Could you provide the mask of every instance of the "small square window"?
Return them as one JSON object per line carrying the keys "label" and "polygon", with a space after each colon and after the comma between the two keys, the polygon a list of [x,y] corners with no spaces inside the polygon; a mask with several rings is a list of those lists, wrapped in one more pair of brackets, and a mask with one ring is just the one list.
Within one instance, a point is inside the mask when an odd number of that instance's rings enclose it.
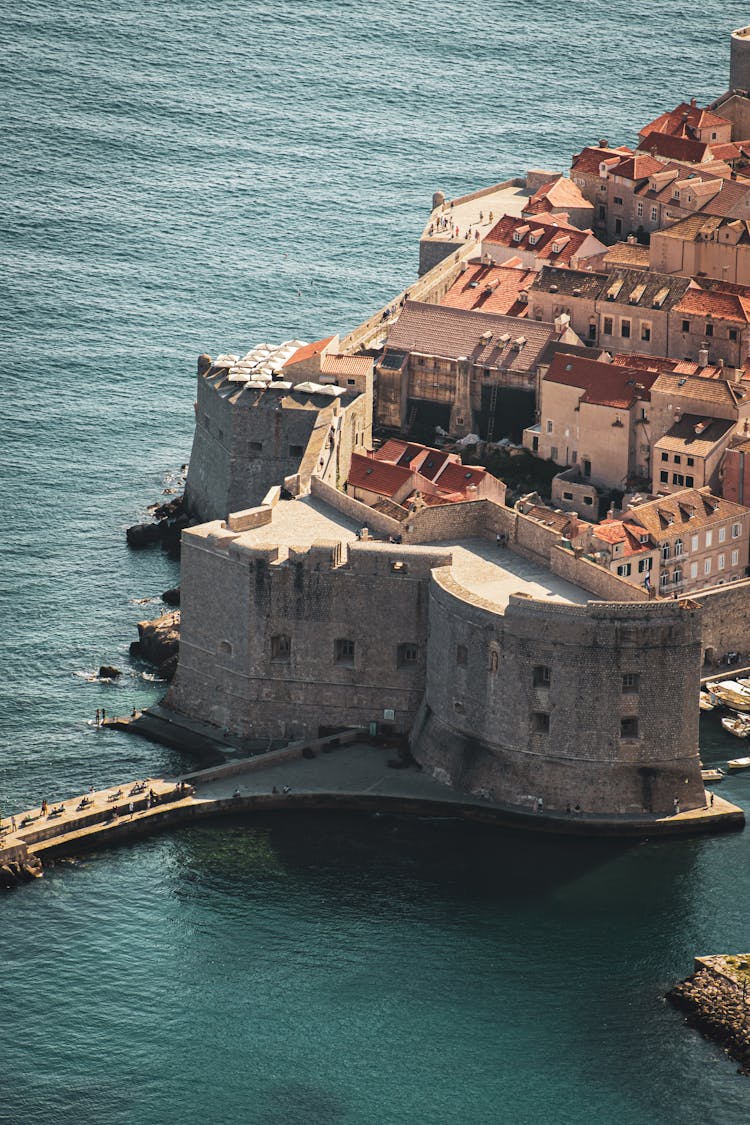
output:
{"label": "small square window", "polygon": [[335,640],[334,647],[334,664],[352,667],[354,663],[355,642],[351,639],[345,638],[340,638]]}
{"label": "small square window", "polygon": [[415,666],[418,662],[419,656],[419,646],[415,643],[403,643],[398,646],[397,651],[397,665],[399,668]]}
{"label": "small square window", "polygon": [[263,443],[259,441],[249,441],[249,448],[250,452],[257,453],[261,453],[263,449]]}
{"label": "small square window", "polygon": [[694,466],[694,457],[688,455],[687,459],[686,464],[687,462],[688,467],[690,467]]}
{"label": "small square window", "polygon": [[709,338],[714,336],[714,327],[712,323],[707,323],[705,327],[705,336]]}
{"label": "small square window", "polygon": [[620,723],[620,737],[623,739],[636,739],[639,735],[639,723],[637,717],[623,717]]}
{"label": "small square window", "polygon": [[660,483],[669,483],[669,475],[668,471],[662,470],[660,473]]}
{"label": "small square window", "polygon": [[641,340],[646,342],[650,341],[651,337],[651,326],[647,324],[641,324]]}
{"label": "small square window", "polygon": [[304,454],[304,446],[291,444],[289,447],[289,456],[293,458],[301,458]]}
{"label": "small square window", "polygon": [[683,319],[681,323],[681,329],[683,333],[688,333],[690,330],[690,324],[689,320]]}
{"label": "small square window", "polygon": [[551,680],[551,670],[549,666],[535,666],[533,669],[533,685],[536,687],[549,687]]}
{"label": "small square window", "polygon": [[466,646],[462,644],[458,644],[456,650],[456,663],[458,666],[465,667],[468,661],[468,650]]}
{"label": "small square window", "polygon": [[664,462],[668,462],[669,458],[669,456],[667,452],[662,452],[661,455],[661,461]]}
{"label": "small square window", "polygon": [[540,734],[548,734],[550,727],[550,717],[548,713],[540,712],[533,712],[531,717],[532,721],[532,732]]}
{"label": "small square window", "polygon": [[621,322],[621,338],[630,338],[631,332],[631,321],[624,319]]}
{"label": "small square window", "polygon": [[603,322],[603,334],[609,336],[613,334],[613,317],[604,317]]}
{"label": "small square window", "polygon": [[291,638],[286,635],[278,635],[271,638],[271,660],[275,662],[289,662],[291,650]]}
{"label": "small square window", "polygon": [[639,689],[640,679],[639,673],[633,673],[631,672],[622,674],[622,689],[623,693],[638,693]]}
{"label": "small square window", "polygon": [[729,340],[732,342],[736,342],[737,338],[737,329],[729,329]]}
{"label": "small square window", "polygon": [[694,487],[694,477],[690,475],[685,475],[685,487]]}

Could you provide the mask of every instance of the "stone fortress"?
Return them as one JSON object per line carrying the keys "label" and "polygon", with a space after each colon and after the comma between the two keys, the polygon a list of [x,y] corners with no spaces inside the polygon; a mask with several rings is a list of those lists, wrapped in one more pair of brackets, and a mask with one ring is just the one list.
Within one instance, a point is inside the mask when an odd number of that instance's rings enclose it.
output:
{"label": "stone fortress", "polygon": [[[308,739],[348,727],[372,728],[408,737],[414,759],[446,787],[519,808],[640,818],[646,831],[654,816],[706,806],[698,743],[698,692],[703,659],[746,648],[750,583],[745,579],[689,596],[661,597],[592,562],[553,519],[540,519],[525,505],[505,506],[500,495],[477,498],[468,490],[445,503],[417,490],[404,502],[385,492],[370,505],[355,497],[347,486],[353,456],[373,456],[373,421],[403,435],[433,385],[444,429],[460,437],[481,417],[486,430],[501,422],[500,391],[533,396],[556,354],[586,352],[564,313],[545,321],[516,319],[520,289],[495,316],[440,304],[477,254],[496,212],[528,203],[517,180],[448,204],[439,195],[422,243],[423,273],[416,283],[346,337],[257,348],[243,357],[199,358],[195,434],[185,498],[201,523],[182,533],[182,623],[178,671],[163,704],[175,717],[201,721],[251,742]],[[750,66],[734,46],[732,39],[732,75]],[[443,341],[429,355],[426,334]],[[374,455],[372,474],[384,471]]]}

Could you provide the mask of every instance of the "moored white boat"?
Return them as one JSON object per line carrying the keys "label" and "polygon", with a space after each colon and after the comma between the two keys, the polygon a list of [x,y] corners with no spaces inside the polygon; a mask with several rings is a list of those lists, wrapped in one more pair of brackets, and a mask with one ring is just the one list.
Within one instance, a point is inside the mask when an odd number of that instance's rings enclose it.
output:
{"label": "moored white boat", "polygon": [[727,762],[727,768],[731,771],[736,771],[750,768],[750,757],[742,757]]}
{"label": "moored white boat", "polygon": [[731,688],[725,683],[713,683],[706,686],[712,701],[716,701],[737,711],[741,711],[745,712],[750,711],[750,693],[745,692],[737,687]]}
{"label": "moored white boat", "polygon": [[699,705],[701,711],[709,711],[713,710],[715,705],[711,700],[709,693],[705,691],[700,691],[699,696]]}
{"label": "moored white boat", "polygon": [[716,783],[722,780],[725,776],[723,771],[719,768],[701,769],[701,775],[703,782],[711,782]]}
{"label": "moored white boat", "polygon": [[725,730],[737,737],[744,738],[750,736],[750,717],[739,715],[721,717],[721,723]]}

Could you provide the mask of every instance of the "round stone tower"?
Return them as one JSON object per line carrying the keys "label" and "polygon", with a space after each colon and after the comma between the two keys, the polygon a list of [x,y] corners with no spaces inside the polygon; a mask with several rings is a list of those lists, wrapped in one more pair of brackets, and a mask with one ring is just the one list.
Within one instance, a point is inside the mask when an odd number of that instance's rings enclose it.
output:
{"label": "round stone tower", "polygon": [[739,90],[746,91],[750,90],[750,25],[732,32],[731,36],[730,57],[730,77],[729,84],[730,90]]}

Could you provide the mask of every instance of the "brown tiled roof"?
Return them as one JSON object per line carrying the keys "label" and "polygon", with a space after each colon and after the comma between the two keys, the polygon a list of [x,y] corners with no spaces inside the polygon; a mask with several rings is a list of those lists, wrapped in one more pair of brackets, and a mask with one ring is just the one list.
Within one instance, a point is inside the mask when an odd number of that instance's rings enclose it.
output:
{"label": "brown tiled roof", "polygon": [[490,266],[479,263],[472,263],[455,280],[440,303],[455,308],[474,309],[514,316],[526,316],[527,306],[519,300],[519,294],[526,291],[536,276],[536,271],[510,267],[505,264],[501,266]]}
{"label": "brown tiled roof", "polygon": [[686,414],[667,431],[654,445],[655,449],[682,452],[700,457],[706,457],[718,443],[725,439],[734,426],[734,422],[730,420],[708,418],[690,414]]}
{"label": "brown tiled roof", "polygon": [[646,179],[655,172],[663,171],[664,165],[650,156],[640,154],[636,154],[629,157],[624,157],[615,165],[610,167],[610,173],[625,179],[636,181]]}
{"label": "brown tiled roof", "polygon": [[[515,318],[490,313],[471,311],[407,300],[398,319],[391,329],[388,339],[389,347],[404,351],[454,360],[464,356],[477,365],[522,371],[534,369],[543,348],[555,334],[554,324]],[[520,338],[524,341],[520,346],[514,346],[514,342]]]}
{"label": "brown tiled roof", "polygon": [[656,378],[656,374],[586,358],[574,356],[556,355],[544,377],[544,383],[556,383],[578,388],[583,392],[581,401],[614,408],[627,409],[637,401],[650,399],[650,389]]}
{"label": "brown tiled roof", "polygon": [[603,160],[612,159],[616,160],[625,155],[632,155],[632,150],[623,145],[618,148],[588,146],[573,156],[571,170],[583,174],[598,175],[600,166]]}
{"label": "brown tiled roof", "polygon": [[566,177],[559,177],[554,180],[544,184],[533,194],[524,207],[524,213],[529,213],[549,211],[553,208],[588,208],[593,210],[593,205],[584,197],[576,184]]}
{"label": "brown tiled roof", "polygon": [[686,126],[690,129],[696,129],[731,124],[728,120],[719,116],[708,109],[702,109],[696,105],[683,102],[673,110],[662,114],[643,128],[638,136],[644,136],[650,133],[655,132],[680,136],[686,132]]}
{"label": "brown tiled roof", "polygon": [[577,270],[544,265],[538,273],[530,288],[530,295],[535,291],[550,292],[559,292],[560,294],[581,296],[590,299],[595,299],[599,297],[607,276],[604,272]]}
{"label": "brown tiled roof", "polygon": [[742,325],[750,324],[750,295],[721,291],[720,284],[715,287],[700,288],[694,287],[689,288],[675,307],[675,312],[706,317],[717,320],[728,321]]}
{"label": "brown tiled roof", "polygon": [[687,375],[698,375],[706,380],[724,375],[724,368],[714,364],[702,366],[695,361],[687,360],[680,360],[668,357],[644,355],[637,353],[617,353],[612,356],[611,362],[616,365],[624,366],[662,373],[672,373]]}
{"label": "brown tiled roof", "polygon": [[729,382],[724,379],[704,378],[698,375],[684,375],[666,372],[659,375],[652,387],[653,390],[672,396],[685,396],[703,401],[710,407],[710,404],[734,407],[739,403],[746,401],[748,394],[747,388],[739,384]]}
{"label": "brown tiled roof", "polygon": [[479,486],[485,478],[487,470],[482,467],[470,466],[450,461],[437,477],[436,482],[441,491],[446,491],[464,493],[470,485]]}
{"label": "brown tiled roof", "polygon": [[669,310],[679,301],[691,283],[689,278],[672,274],[617,268],[609,273],[602,287],[600,297],[600,302],[631,306],[641,309]]}
{"label": "brown tiled roof", "polygon": [[649,545],[640,543],[639,536],[635,534],[620,520],[603,520],[592,529],[594,534],[599,540],[614,545],[621,542],[625,545],[621,557],[626,557],[646,553],[651,549]]}
{"label": "brown tiled roof", "polygon": [[590,525],[586,522],[577,518],[575,514],[556,510],[542,505],[535,505],[526,510],[523,514],[540,523],[554,528],[565,538],[572,540],[576,538],[582,533],[588,530]]}
{"label": "brown tiled roof", "polygon": [[334,338],[334,335],[325,339],[307,344],[297,349],[289,359],[284,366],[288,367],[294,364],[311,358],[322,353],[325,348]]}
{"label": "brown tiled roof", "polygon": [[[373,361],[371,356],[328,354],[322,357],[321,364],[321,373],[338,377],[355,376],[364,376],[372,370]],[[291,357],[293,362],[295,357]]]}
{"label": "brown tiled roof", "polygon": [[[531,252],[539,259],[549,259],[553,264],[568,263],[578,252],[583,244],[592,232],[580,230],[565,220],[562,215],[548,215],[541,214],[526,218],[506,215],[498,221],[482,241],[486,244],[496,244]],[[521,236],[517,241],[513,238],[516,233]]]}
{"label": "brown tiled roof", "polygon": [[626,522],[641,526],[658,541],[705,526],[748,514],[747,508],[711,494],[708,488],[696,489],[684,489],[670,495],[648,501],[628,510],[624,515]]}
{"label": "brown tiled roof", "polygon": [[659,237],[669,237],[691,242],[703,239],[711,240],[716,231],[722,229],[727,225],[732,224],[734,229],[740,232],[739,241],[744,244],[750,242],[750,224],[744,220],[723,218],[702,213],[698,213],[679,220],[658,232]]}
{"label": "brown tiled roof", "polygon": [[647,270],[649,266],[649,248],[636,243],[619,242],[610,247],[603,260],[605,265],[610,268],[621,266],[632,268],[642,267]]}
{"label": "brown tiled roof", "polygon": [[688,163],[700,163],[705,157],[709,149],[707,144],[693,139],[657,132],[653,132],[642,138],[639,148],[643,151],[669,159],[682,161]]}
{"label": "brown tiled roof", "polygon": [[411,470],[406,466],[395,465],[375,458],[353,453],[348,478],[348,487],[363,489],[390,498],[410,480]]}

